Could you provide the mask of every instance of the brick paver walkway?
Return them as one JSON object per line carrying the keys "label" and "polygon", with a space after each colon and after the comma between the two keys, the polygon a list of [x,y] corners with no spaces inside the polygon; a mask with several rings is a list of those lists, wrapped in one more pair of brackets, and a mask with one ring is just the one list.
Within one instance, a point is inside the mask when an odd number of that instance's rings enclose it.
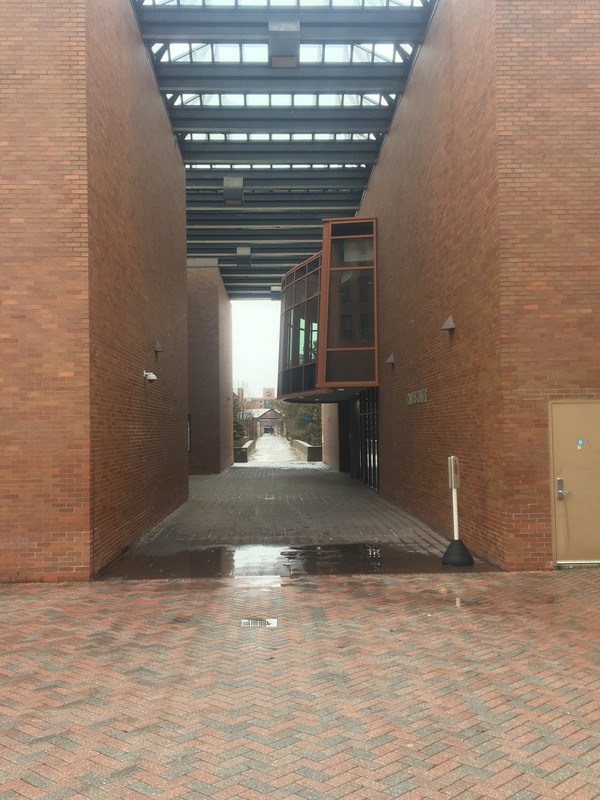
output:
{"label": "brick paver walkway", "polygon": [[[410,552],[434,555],[444,554],[448,541],[419,520],[383,499],[375,492],[352,479],[321,464],[253,464],[231,466],[220,475],[192,476],[190,480],[190,499],[146,536],[144,542],[155,539],[188,541],[197,544],[248,544],[253,542],[301,545],[340,543],[375,543],[400,545]],[[450,493],[448,504],[450,527],[452,515]]]}
{"label": "brick paver walkway", "polygon": [[[539,574],[497,573],[267,580],[251,579],[0,586],[0,799],[54,800],[73,798],[192,800],[319,800],[323,798],[433,800],[598,800],[600,792],[600,571],[589,570]],[[241,627],[241,619],[277,619],[277,627]]]}

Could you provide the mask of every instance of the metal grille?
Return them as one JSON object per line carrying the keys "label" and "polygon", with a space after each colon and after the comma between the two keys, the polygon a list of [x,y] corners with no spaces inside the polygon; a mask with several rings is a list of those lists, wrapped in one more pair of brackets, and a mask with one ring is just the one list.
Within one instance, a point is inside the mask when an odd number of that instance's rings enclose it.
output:
{"label": "metal grille", "polygon": [[359,399],[360,433],[360,476],[363,483],[373,489],[379,490],[378,471],[378,388],[371,388],[361,391]]}
{"label": "metal grille", "polygon": [[240,627],[245,628],[274,628],[278,626],[276,618],[255,618],[253,619],[241,619]]}

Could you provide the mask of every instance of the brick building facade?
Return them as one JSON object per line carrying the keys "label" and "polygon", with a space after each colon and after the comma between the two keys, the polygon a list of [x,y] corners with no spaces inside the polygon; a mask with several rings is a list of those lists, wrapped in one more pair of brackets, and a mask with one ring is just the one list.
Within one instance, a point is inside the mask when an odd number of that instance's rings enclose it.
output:
{"label": "brick building facade", "polygon": [[[380,489],[383,496],[412,511],[443,532],[452,532],[446,456],[459,455],[462,465],[461,536],[476,552],[509,569],[545,569],[554,563],[549,405],[552,400],[600,400],[600,239],[596,229],[600,213],[598,129],[600,66],[596,45],[600,38],[600,8],[591,0],[568,4],[552,1],[538,4],[480,0],[441,0],[358,214],[378,218],[380,370]],[[427,402],[407,405],[408,394],[427,388]],[[453,332],[439,330],[450,314],[457,323]],[[385,364],[393,352],[395,364]]]}
{"label": "brick building facade", "polygon": [[[131,6],[118,0],[94,4],[76,0],[67,7],[43,0],[35,3],[4,4],[0,72],[11,79],[0,81],[0,104],[11,112],[0,115],[0,158],[2,172],[0,216],[3,244],[0,259],[2,378],[0,393],[2,460],[0,478],[0,580],[87,580],[187,497],[186,418],[187,407],[185,201],[183,167]],[[144,380],[143,371],[154,371],[159,378],[153,385]],[[147,132],[140,145],[139,129]]]}
{"label": "brick building facade", "polygon": [[[597,1],[440,0],[358,214],[377,218],[379,257],[379,477],[381,494],[449,534],[451,517],[446,475],[446,456],[459,455],[462,467],[461,536],[474,551],[509,569],[548,569],[555,563],[549,410],[552,401],[600,401],[600,254],[599,219],[600,11]],[[11,112],[0,116],[1,339],[3,351],[0,402],[3,459],[0,474],[0,580],[88,580],[187,497],[187,472],[217,472],[232,462],[229,303],[216,269],[186,270],[185,193],[184,169],[130,3],[122,0],[19,3],[1,2],[3,26],[0,103]],[[324,415],[325,458],[343,470],[351,456],[340,443],[340,419],[330,407]],[[424,388],[428,402],[408,404],[406,397]],[[439,330],[450,314],[457,324],[453,332]],[[144,370],[158,375],[155,384],[144,380]]]}

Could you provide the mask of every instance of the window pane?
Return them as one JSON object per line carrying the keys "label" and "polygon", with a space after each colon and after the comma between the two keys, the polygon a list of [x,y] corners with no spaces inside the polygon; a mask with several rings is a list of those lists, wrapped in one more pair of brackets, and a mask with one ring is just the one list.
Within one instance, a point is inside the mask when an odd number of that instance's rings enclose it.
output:
{"label": "window pane", "polygon": [[337,267],[356,266],[369,266],[374,264],[374,243],[371,237],[363,238],[333,239],[331,243],[331,253],[330,266],[333,268]]}
{"label": "window pane", "polygon": [[285,355],[285,360],[284,367],[290,367],[293,362],[292,358],[293,354],[293,308],[285,312]]}
{"label": "window pane", "polygon": [[331,271],[330,278],[329,311],[327,341],[327,348],[374,347],[374,270],[358,270]]}
{"label": "window pane", "polygon": [[304,360],[305,344],[305,310],[303,304],[293,309],[292,331],[291,364],[294,366],[303,364]]}
{"label": "window pane", "polygon": [[318,298],[316,297],[306,303],[306,362],[315,362],[317,357],[318,331]]}
{"label": "window pane", "polygon": [[306,278],[302,278],[296,282],[295,287],[295,303],[301,302],[306,299]]}

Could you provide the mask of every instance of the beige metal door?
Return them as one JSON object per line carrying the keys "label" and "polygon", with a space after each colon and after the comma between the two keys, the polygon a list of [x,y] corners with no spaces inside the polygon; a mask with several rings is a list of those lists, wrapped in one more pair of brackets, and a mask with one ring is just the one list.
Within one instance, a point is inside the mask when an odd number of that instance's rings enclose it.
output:
{"label": "beige metal door", "polygon": [[555,542],[557,563],[579,563],[600,562],[600,402],[559,402],[551,404]]}

